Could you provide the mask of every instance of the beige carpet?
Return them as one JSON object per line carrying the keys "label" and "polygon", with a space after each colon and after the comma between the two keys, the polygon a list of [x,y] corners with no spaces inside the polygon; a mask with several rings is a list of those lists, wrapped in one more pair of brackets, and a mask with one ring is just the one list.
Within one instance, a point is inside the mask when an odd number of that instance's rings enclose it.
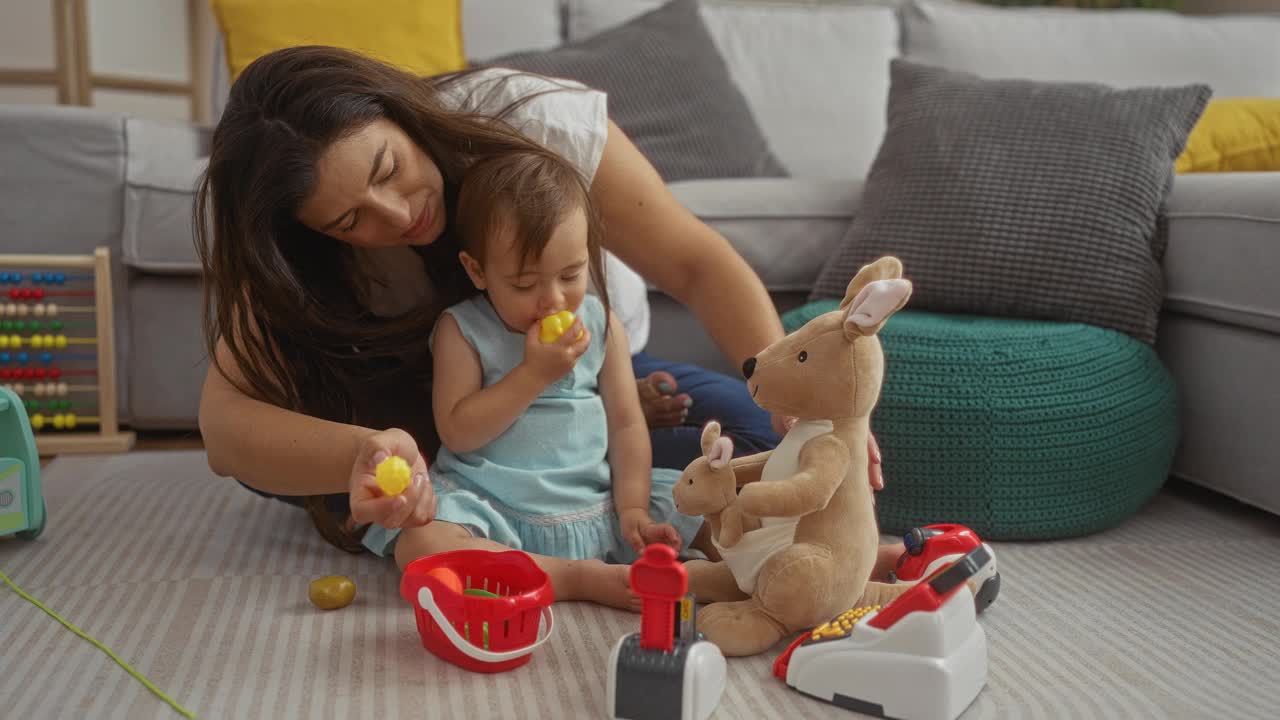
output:
{"label": "beige carpet", "polygon": [[[614,640],[638,627],[637,617],[584,604],[559,604],[555,637],[524,669],[496,676],[468,674],[423,651],[392,565],[331,550],[311,532],[304,513],[211,476],[200,452],[154,452],[107,458],[62,458],[44,471],[51,520],[47,532],[34,543],[0,539],[0,571],[103,642],[199,716],[211,718],[603,718],[605,663]],[[1275,718],[1280,706],[1280,520],[1198,491],[1181,488],[1166,492],[1122,528],[1089,538],[1059,543],[995,545],[1005,582],[1001,598],[982,619],[991,645],[989,684],[963,718]],[[179,718],[97,650],[0,585],[0,716],[7,718]],[[730,663],[730,684],[715,718],[851,718],[857,715],[793,693],[769,674],[771,654]],[[359,585],[356,604],[331,614],[314,610],[305,598],[309,580],[327,574],[347,574]]]}

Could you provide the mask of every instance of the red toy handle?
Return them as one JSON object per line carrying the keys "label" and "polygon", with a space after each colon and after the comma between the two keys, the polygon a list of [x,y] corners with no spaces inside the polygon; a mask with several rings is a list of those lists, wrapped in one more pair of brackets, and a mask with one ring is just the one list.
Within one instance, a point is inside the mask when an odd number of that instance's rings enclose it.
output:
{"label": "red toy handle", "polygon": [[927,580],[913,587],[876,614],[867,624],[885,631],[908,614],[918,611],[932,612],[937,610],[956,593],[965,588],[967,580],[978,573],[983,566],[990,561],[990,552],[983,546],[979,546],[950,565],[938,571]]}
{"label": "red toy handle", "polygon": [[675,605],[687,592],[687,574],[685,569],[677,560],[676,551],[668,545],[652,544],[646,547],[643,556],[632,565],[630,576],[632,590],[642,601],[641,648],[670,652],[674,646]]}

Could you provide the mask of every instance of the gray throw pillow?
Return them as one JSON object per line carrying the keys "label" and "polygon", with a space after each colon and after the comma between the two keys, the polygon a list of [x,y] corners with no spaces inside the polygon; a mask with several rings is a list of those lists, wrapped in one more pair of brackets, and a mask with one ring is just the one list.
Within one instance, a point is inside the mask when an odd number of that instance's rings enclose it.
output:
{"label": "gray throw pillow", "polygon": [[860,206],[841,247],[823,268],[810,298],[842,297],[847,283],[862,265],[888,253],[899,257],[915,288],[911,306],[939,311],[1081,322],[1122,331],[1145,342],[1153,343],[1164,290],[1161,264],[1166,240],[1157,227],[1174,177],[1174,163],[1211,95],[1206,85],[1120,90],[1094,84],[995,80],[896,59],[892,63],[886,135],[869,174]]}
{"label": "gray throw pillow", "polygon": [[695,0],[676,0],[628,22],[583,40],[550,50],[513,54],[486,61],[483,65],[513,68],[552,77],[567,78],[608,93],[609,114],[667,181],[702,178],[785,176],[786,171],[771,150],[745,98],[731,78],[726,64],[705,26]]}

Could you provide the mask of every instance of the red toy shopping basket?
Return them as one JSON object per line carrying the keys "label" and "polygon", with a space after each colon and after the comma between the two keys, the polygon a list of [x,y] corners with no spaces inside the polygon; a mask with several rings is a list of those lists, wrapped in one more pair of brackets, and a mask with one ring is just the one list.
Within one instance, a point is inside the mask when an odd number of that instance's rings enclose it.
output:
{"label": "red toy shopping basket", "polygon": [[[521,666],[530,660],[534,649],[548,640],[553,630],[553,618],[550,606],[555,598],[548,577],[525,552],[515,551],[458,550],[424,557],[409,564],[402,577],[401,596],[414,607],[418,629],[425,648],[440,658],[475,672],[501,672]],[[546,618],[546,633],[539,638],[540,619]]]}

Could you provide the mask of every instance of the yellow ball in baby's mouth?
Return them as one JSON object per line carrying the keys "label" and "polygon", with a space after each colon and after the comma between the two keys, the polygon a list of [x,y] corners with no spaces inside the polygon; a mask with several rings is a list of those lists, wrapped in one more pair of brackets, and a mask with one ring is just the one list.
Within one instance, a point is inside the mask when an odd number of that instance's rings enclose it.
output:
{"label": "yellow ball in baby's mouth", "polygon": [[[572,312],[564,310],[543,319],[541,323],[540,337],[541,343],[551,343],[559,339],[574,323],[575,317]],[[582,332],[577,336],[581,338]]]}
{"label": "yellow ball in baby's mouth", "polygon": [[404,492],[410,484],[411,468],[405,460],[397,456],[391,456],[377,465],[375,475],[376,482],[384,494],[388,496],[397,496]]}

